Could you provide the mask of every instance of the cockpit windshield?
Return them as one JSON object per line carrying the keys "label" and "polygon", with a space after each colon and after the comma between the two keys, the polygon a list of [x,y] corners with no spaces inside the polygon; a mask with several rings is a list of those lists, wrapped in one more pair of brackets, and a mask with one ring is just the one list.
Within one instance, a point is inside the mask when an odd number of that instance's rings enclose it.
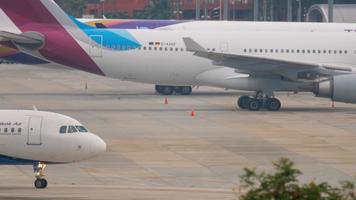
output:
{"label": "cockpit windshield", "polygon": [[84,133],[89,131],[83,126],[76,126],[76,128],[79,132]]}
{"label": "cockpit windshield", "polygon": [[60,135],[61,134],[72,133],[87,133],[88,131],[84,126],[80,125],[70,125],[66,126],[61,126],[59,130]]}

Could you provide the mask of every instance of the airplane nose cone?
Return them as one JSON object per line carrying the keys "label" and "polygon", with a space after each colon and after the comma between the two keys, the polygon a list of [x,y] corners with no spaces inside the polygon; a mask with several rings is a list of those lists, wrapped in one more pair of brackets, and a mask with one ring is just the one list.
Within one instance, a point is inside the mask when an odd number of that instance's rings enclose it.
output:
{"label": "airplane nose cone", "polygon": [[97,137],[94,141],[94,142],[91,147],[92,152],[94,155],[98,155],[102,153],[106,152],[107,146],[105,142],[100,137],[96,136]]}

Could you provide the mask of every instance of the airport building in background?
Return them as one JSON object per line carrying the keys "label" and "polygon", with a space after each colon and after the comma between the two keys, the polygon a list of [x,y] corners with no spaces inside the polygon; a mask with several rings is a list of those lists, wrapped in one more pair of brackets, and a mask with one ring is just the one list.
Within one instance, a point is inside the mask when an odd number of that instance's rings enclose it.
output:
{"label": "airport building in background", "polygon": [[[108,13],[124,13],[130,17],[134,16],[134,12],[141,12],[150,4],[150,0],[87,0],[85,5],[84,16],[93,17],[100,17]],[[172,12],[172,19],[196,19],[196,0],[171,0]],[[253,8],[253,0],[229,0],[229,19],[244,20],[248,20],[252,16]],[[220,15],[220,0],[200,0],[200,19],[210,19],[219,20],[221,16]]]}
{"label": "airport building in background", "polygon": [[[327,4],[330,0],[168,0],[171,4],[172,11],[171,19],[189,19],[212,20],[228,20],[251,21],[304,21],[310,18],[307,13],[314,4]],[[96,17],[109,16],[113,13],[121,13],[122,18],[134,18],[136,12],[141,12],[150,4],[151,0],[86,0],[86,3],[84,11],[84,17]],[[337,4],[348,4],[352,3],[356,4],[356,0],[332,0]],[[351,12],[346,9],[339,9],[340,13]],[[325,22],[325,18],[320,20]]]}

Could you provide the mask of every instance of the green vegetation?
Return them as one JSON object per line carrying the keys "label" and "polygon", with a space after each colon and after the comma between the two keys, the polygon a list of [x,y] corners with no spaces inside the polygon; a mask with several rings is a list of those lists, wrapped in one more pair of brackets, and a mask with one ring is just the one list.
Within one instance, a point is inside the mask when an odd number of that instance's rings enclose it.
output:
{"label": "green vegetation", "polygon": [[56,0],[56,3],[68,14],[75,17],[82,17],[82,16],[84,9],[85,4],[85,0]]}
{"label": "green vegetation", "polygon": [[285,158],[283,158],[278,161],[273,163],[274,169],[274,173],[269,174],[265,172],[259,173],[254,169],[244,169],[245,173],[241,177],[241,189],[242,193],[239,197],[240,200],[356,200],[355,182],[347,181],[340,182],[340,187],[335,187],[325,182],[321,183],[317,183],[313,181],[307,184],[300,184],[297,178],[302,174],[300,170],[296,169],[293,162]]}

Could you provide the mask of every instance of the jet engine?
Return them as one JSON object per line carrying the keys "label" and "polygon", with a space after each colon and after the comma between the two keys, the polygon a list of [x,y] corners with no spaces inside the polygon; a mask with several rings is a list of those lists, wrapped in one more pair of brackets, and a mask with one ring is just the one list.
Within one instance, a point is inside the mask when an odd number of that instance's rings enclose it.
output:
{"label": "jet engine", "polygon": [[333,77],[328,80],[317,83],[314,84],[314,88],[313,90],[314,94],[318,97],[323,97],[330,98],[335,101],[343,102],[348,103],[356,103],[356,74],[352,74],[350,75],[342,75]]}

